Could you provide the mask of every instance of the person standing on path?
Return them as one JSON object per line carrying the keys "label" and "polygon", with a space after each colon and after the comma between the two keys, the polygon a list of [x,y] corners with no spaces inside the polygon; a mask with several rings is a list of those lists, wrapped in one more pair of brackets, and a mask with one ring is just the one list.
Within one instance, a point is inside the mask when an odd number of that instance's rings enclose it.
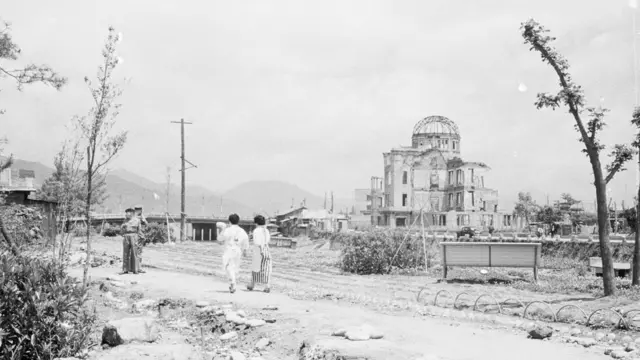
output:
{"label": "person standing on path", "polygon": [[137,274],[139,271],[139,263],[136,248],[138,241],[138,235],[140,231],[140,220],[134,216],[134,209],[129,208],[125,210],[126,220],[121,227],[121,231],[123,238],[123,258],[122,256],[123,266],[122,273],[126,274],[130,272]]}
{"label": "person standing on path", "polygon": [[143,248],[145,244],[146,240],[144,233],[144,229],[148,226],[148,223],[142,212],[143,208],[140,204],[134,208],[136,216],[140,223],[140,230],[138,236],[138,240],[136,244],[136,249],[139,266],[139,272],[143,273],[147,272],[142,269],[142,258]]}
{"label": "person standing on path", "polygon": [[229,279],[229,289],[230,293],[234,293],[236,290],[236,279],[239,272],[243,253],[246,251],[249,245],[249,241],[248,236],[244,229],[243,229],[238,226],[240,218],[237,214],[231,214],[228,219],[231,225],[224,230],[221,235],[225,248],[222,259],[223,261],[223,268],[227,274]]}
{"label": "person standing on path", "polygon": [[270,234],[266,226],[266,219],[261,215],[254,217],[254,221],[257,226],[252,233],[253,237],[251,270],[252,272],[251,283],[246,287],[250,291],[254,290],[255,284],[265,284],[264,292],[269,293],[270,291],[270,286],[272,267],[272,262],[269,248]]}

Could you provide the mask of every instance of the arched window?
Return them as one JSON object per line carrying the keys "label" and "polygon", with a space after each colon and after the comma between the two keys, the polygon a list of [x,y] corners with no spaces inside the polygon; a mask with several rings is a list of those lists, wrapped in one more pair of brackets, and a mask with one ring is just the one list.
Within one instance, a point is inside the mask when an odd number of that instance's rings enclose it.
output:
{"label": "arched window", "polygon": [[407,184],[408,180],[408,175],[407,171],[403,171],[403,175],[402,182],[403,184]]}

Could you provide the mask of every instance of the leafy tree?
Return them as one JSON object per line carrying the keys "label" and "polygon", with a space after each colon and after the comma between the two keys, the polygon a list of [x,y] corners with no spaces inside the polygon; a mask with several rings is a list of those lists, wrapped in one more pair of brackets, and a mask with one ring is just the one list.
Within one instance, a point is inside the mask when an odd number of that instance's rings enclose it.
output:
{"label": "leafy tree", "polygon": [[562,200],[566,203],[570,205],[570,206],[575,204],[580,203],[580,201],[575,199],[574,199],[572,195],[568,193],[562,193],[561,196]]}
{"label": "leafy tree", "polygon": [[[104,173],[106,166],[124,147],[127,137],[127,132],[123,131],[114,135],[111,134],[113,128],[121,106],[117,101],[122,92],[119,86],[112,80],[113,72],[122,60],[116,54],[116,46],[122,36],[116,33],[114,27],[109,27],[109,33],[102,54],[104,62],[99,68],[97,76],[97,84],[93,85],[89,78],[84,77],[93,98],[94,105],[86,116],[76,118],[86,149],[86,189],[85,212],[87,223],[91,224],[91,206],[96,195],[96,181]],[[86,247],[87,259],[90,259],[91,247],[91,226],[87,226],[86,237]],[[87,284],[90,262],[86,261],[84,266],[83,277],[83,285]]]}
{"label": "leafy tree", "polygon": [[[624,170],[624,164],[633,157],[633,149],[626,145],[615,145],[611,154],[613,162],[605,168],[608,174],[604,174],[601,163],[600,155],[605,146],[598,140],[598,133],[605,127],[604,116],[608,110],[601,108],[586,107],[584,95],[582,88],[574,82],[569,72],[569,65],[567,61],[552,45],[555,38],[549,35],[547,30],[535,20],[531,19],[521,24],[521,32],[526,44],[531,45],[530,49],[539,53],[543,61],[551,66],[559,79],[560,90],[557,94],[539,93],[535,104],[538,109],[545,108],[555,109],[563,106],[567,107],[575,122],[575,128],[580,135],[579,141],[583,143],[585,147],[583,151],[589,159],[591,164],[596,192],[597,209],[600,249],[603,265],[604,296],[614,295],[616,291],[613,274],[613,265],[609,243],[608,211],[606,197],[606,185],[617,173]],[[586,123],[582,120],[585,114],[589,119]]]}
{"label": "leafy tree", "polygon": [[538,221],[546,224],[550,224],[561,221],[563,218],[563,213],[560,211],[550,206],[545,206],[540,209],[536,215]]}
{"label": "leafy tree", "polygon": [[[18,60],[21,50],[19,46],[13,41],[11,34],[11,24],[3,21],[0,30],[0,79],[8,79],[14,82],[18,90],[22,90],[24,85],[38,83],[42,83],[53,87],[59,91],[66,83],[67,79],[58,75],[53,69],[46,65],[41,65],[29,64],[22,68],[8,68],[2,63],[5,61],[13,61]],[[4,225],[4,219],[0,215],[0,232],[5,239],[14,254],[18,253],[15,243],[11,238]],[[12,165],[13,159],[11,154],[6,160],[0,159],[0,173]],[[0,115],[4,114],[4,110],[0,108]]]}
{"label": "leafy tree", "polygon": [[514,214],[525,219],[527,226],[530,222],[530,218],[534,217],[540,208],[533,200],[531,194],[528,192],[518,192],[518,200],[516,203],[514,210]]}
{"label": "leafy tree", "polygon": [[636,208],[629,208],[624,210],[621,214],[622,218],[626,219],[627,223],[627,224],[631,230],[631,231],[636,232],[637,228],[637,218],[636,214],[637,214]]}
{"label": "leafy tree", "polygon": [[[63,144],[62,148],[54,158],[54,166],[55,170],[51,176],[45,180],[43,184],[36,194],[37,199],[52,201],[56,201],[58,205],[56,215],[60,244],[58,255],[61,261],[70,247],[73,233],[69,232],[65,233],[64,229],[69,218],[84,214],[87,189],[86,172],[81,169],[85,159],[83,151],[81,151],[79,142],[67,140]],[[98,181],[94,181],[94,187],[92,199],[92,207],[101,203],[106,199],[106,186],[105,177],[98,173],[97,177]],[[54,257],[56,253],[56,240],[53,247]]]}

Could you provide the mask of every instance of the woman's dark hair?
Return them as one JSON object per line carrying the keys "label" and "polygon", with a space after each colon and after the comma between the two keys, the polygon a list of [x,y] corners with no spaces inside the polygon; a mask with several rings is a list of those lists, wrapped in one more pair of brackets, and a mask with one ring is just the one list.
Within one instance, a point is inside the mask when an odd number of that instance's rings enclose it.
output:
{"label": "woman's dark hair", "polygon": [[265,225],[266,221],[263,215],[258,215],[254,217],[254,222],[258,225],[260,226]]}
{"label": "woman's dark hair", "polygon": [[125,211],[125,213],[133,213],[135,212],[133,208],[127,208]]}
{"label": "woman's dark hair", "polygon": [[237,214],[233,213],[235,214],[231,214],[228,218],[229,222],[233,225],[237,225],[239,222],[240,218]]}

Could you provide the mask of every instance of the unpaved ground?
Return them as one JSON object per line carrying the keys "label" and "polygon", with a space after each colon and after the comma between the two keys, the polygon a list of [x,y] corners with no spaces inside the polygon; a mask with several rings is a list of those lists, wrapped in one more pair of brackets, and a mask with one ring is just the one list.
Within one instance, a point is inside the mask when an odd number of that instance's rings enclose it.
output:
{"label": "unpaved ground", "polygon": [[[636,302],[623,298],[596,298],[589,294],[549,294],[515,289],[504,285],[472,284],[455,281],[458,269],[451,270],[449,277],[454,280],[447,282],[439,282],[437,278],[431,278],[424,276],[405,276],[340,274],[339,269],[333,265],[338,260],[339,252],[330,250],[325,247],[317,249],[313,246],[304,246],[296,250],[276,248],[272,250],[274,258],[273,275],[274,288],[295,298],[305,299],[336,298],[350,301],[380,311],[395,311],[407,304],[415,304],[421,288],[420,302],[424,304],[432,304],[436,294],[441,290],[447,290],[439,304],[444,304],[444,298],[449,297],[449,307],[456,296],[463,292],[467,294],[459,297],[458,305],[472,306],[479,295],[488,294],[501,303],[507,299],[518,300],[525,304],[535,300],[549,303],[555,312],[563,306],[571,304],[576,305],[583,309],[587,314],[600,308],[640,309],[640,305]],[[145,248],[144,256],[153,260],[145,263],[156,268],[201,275],[211,275],[224,280],[224,274],[221,267],[222,248],[217,243],[193,242],[174,246],[152,246]],[[120,255],[121,238],[104,238],[95,245],[95,250]],[[560,315],[585,322],[584,316],[578,311],[568,309]],[[248,267],[249,259],[245,257],[240,278],[243,282],[249,279]],[[483,297],[479,302],[480,306],[489,305],[494,301],[489,297]],[[543,268],[540,273],[542,283],[546,274],[556,271]],[[547,307],[534,306],[531,310],[545,312]],[[519,307],[520,314],[524,308]]]}
{"label": "unpaved ground", "polygon": [[[123,276],[128,280],[136,280],[136,291],[144,292],[146,298],[174,297],[234,304],[242,308],[255,309],[276,305],[278,321],[265,327],[273,342],[272,349],[278,349],[262,358],[297,359],[295,353],[303,340],[312,338],[323,345],[339,350],[342,354],[366,356],[372,359],[418,359],[427,355],[434,355],[442,359],[511,359],[515,357],[522,359],[607,359],[601,348],[584,348],[552,341],[528,340],[524,331],[493,328],[481,324],[462,321],[406,316],[411,313],[399,311],[391,315],[336,299],[325,300],[316,295],[311,301],[306,294],[316,292],[325,293],[329,290],[342,294],[347,289],[371,300],[366,303],[379,310],[387,310],[398,301],[414,299],[421,281],[415,277],[406,277],[410,286],[400,282],[401,277],[386,279],[379,277],[344,276],[337,274],[313,271],[313,259],[305,265],[279,262],[278,252],[274,252],[276,290],[269,294],[241,290],[230,295],[220,267],[219,246],[215,244],[190,243],[173,247],[145,248],[144,264],[156,268],[181,268],[179,272],[147,268],[147,274]],[[330,335],[335,329],[369,324],[384,333],[384,339],[354,342]],[[96,250],[116,254],[120,252],[118,239],[97,240]],[[120,269],[116,267],[93,268],[91,272],[93,280],[114,275]],[[81,276],[81,269],[71,269],[71,275]],[[283,293],[300,294],[298,300]],[[313,285],[320,285],[324,290],[313,289]],[[207,272],[214,276],[197,275]]]}
{"label": "unpaved ground", "polygon": [[[212,302],[233,303],[240,307],[255,309],[276,306],[280,320],[267,328],[272,335],[273,346],[288,354],[287,359],[297,359],[295,354],[301,342],[305,339],[314,338],[320,344],[337,350],[346,355],[357,356],[366,356],[372,359],[418,359],[426,355],[437,355],[440,359],[465,360],[533,359],[606,359],[601,349],[588,349],[552,342],[527,339],[525,333],[489,328],[481,325],[425,318],[418,318],[380,314],[363,308],[327,301],[305,301],[292,299],[284,294],[241,291],[229,295],[227,284],[215,278],[149,269],[146,274],[121,277],[129,280],[135,276],[136,290],[144,293],[146,298],[158,298],[162,297],[185,298],[195,301],[207,300]],[[331,336],[331,332],[339,328],[362,325],[369,324],[385,334],[384,339],[355,342]],[[92,279],[105,278],[113,275],[118,271],[109,268],[93,268]],[[81,276],[81,269],[75,268],[69,272],[74,276]],[[278,358],[262,356],[266,359]]]}

